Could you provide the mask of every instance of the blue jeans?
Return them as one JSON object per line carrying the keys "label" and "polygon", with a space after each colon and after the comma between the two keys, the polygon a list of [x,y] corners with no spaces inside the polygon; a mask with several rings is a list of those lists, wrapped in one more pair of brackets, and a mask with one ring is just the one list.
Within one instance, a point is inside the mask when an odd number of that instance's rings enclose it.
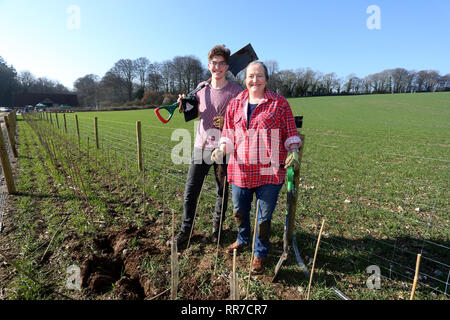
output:
{"label": "blue jeans", "polygon": [[269,240],[270,236],[270,226],[273,212],[276,206],[279,193],[283,184],[278,185],[272,184],[267,184],[256,188],[251,189],[245,188],[241,188],[235,185],[232,185],[233,212],[238,226],[238,236],[237,240],[239,245],[248,244],[252,245],[250,220],[250,212],[254,194],[256,195],[256,199],[259,200],[259,206],[257,224],[255,244],[255,257],[262,258],[266,258],[270,244]]}

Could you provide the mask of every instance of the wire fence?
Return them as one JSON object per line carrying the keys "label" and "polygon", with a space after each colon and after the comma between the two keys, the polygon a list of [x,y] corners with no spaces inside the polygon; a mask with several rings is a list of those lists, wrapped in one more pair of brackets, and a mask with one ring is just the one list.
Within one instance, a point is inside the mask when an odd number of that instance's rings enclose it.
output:
{"label": "wire fence", "polygon": [[[301,171],[300,192],[296,225],[297,230],[304,239],[314,240],[322,218],[327,218],[327,227],[322,242],[322,251],[339,258],[344,250],[351,253],[344,258],[354,264],[379,266],[383,279],[413,282],[417,253],[422,255],[419,277],[419,284],[435,292],[449,296],[450,264],[450,208],[449,197],[450,189],[447,183],[436,184],[432,181],[415,177],[400,178],[388,171],[376,173],[369,167],[360,165],[361,160],[379,161],[381,166],[396,161],[420,161],[423,168],[428,166],[422,162],[437,162],[438,166],[431,166],[433,170],[440,170],[443,175],[448,174],[448,159],[429,157],[413,154],[403,154],[377,149],[371,150],[346,141],[345,146],[324,144],[309,144],[308,136],[329,134],[312,130],[307,135]],[[122,161],[135,165],[138,159],[136,127],[134,123],[98,119],[98,140],[94,127],[94,118],[83,115],[78,115],[78,130],[74,115],[65,115],[64,127],[60,117],[58,129],[54,120],[50,122],[52,115],[39,114],[33,117],[51,124],[56,130],[65,131],[75,142],[78,138],[85,149],[94,151],[97,140],[101,150],[106,150]],[[181,164],[169,164],[174,146],[179,142],[172,140],[170,134],[176,128],[160,126],[142,125],[142,153],[144,175],[154,177],[155,188],[162,192],[167,185],[161,185],[162,180],[171,185],[175,191],[174,199],[178,208],[183,208],[183,194],[190,154],[184,154]],[[214,176],[210,173],[205,181],[202,196],[213,205],[216,197]],[[282,192],[274,216],[273,224],[283,225],[285,207]],[[314,149],[327,148],[326,157],[308,157],[308,150]],[[334,156],[333,152],[339,153],[347,162],[329,161]],[[397,145],[402,143],[401,136],[389,136]],[[367,143],[371,136],[359,135]],[[425,136],[420,138],[424,143],[428,141]]]}

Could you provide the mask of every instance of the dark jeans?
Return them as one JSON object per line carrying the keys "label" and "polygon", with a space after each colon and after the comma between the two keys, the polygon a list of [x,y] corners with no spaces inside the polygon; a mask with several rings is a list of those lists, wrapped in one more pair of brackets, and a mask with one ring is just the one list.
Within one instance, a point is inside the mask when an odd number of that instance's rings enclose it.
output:
{"label": "dark jeans", "polygon": [[212,151],[197,149],[195,148],[188,172],[184,195],[184,207],[183,220],[181,228],[182,232],[190,232],[193,222],[199,196],[202,186],[211,166],[214,166],[214,171],[216,183],[216,199],[215,210],[213,218],[216,221],[220,221],[220,218],[222,206],[223,189],[225,183],[225,192],[222,216],[222,224],[225,219],[225,214],[228,201],[228,182],[226,181],[227,169],[227,164],[217,164],[211,161],[211,155]]}

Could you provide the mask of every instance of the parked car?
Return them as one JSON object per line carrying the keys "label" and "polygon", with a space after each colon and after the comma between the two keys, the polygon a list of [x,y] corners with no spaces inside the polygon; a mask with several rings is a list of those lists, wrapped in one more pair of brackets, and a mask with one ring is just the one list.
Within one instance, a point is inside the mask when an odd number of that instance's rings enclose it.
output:
{"label": "parked car", "polygon": [[8,112],[13,111],[11,109],[4,107],[0,107],[0,112]]}

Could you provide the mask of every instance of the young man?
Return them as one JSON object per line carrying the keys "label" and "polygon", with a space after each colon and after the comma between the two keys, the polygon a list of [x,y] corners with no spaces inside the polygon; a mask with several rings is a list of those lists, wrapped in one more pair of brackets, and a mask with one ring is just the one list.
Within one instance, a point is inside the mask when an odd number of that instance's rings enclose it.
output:
{"label": "young man", "polygon": [[[198,199],[205,178],[212,164],[213,165],[216,182],[216,193],[217,191],[215,210],[213,218],[213,231],[211,237],[212,242],[217,241],[219,230],[221,214],[223,223],[227,206],[228,192],[228,184],[225,178],[226,172],[226,164],[218,164],[211,161],[211,152],[218,147],[218,143],[228,102],[243,90],[238,84],[231,82],[226,79],[226,73],[229,67],[228,62],[230,55],[230,50],[223,45],[217,45],[211,49],[208,55],[208,68],[211,74],[211,79],[207,82],[206,86],[196,93],[196,97],[199,102],[199,122],[196,133],[193,156],[189,167],[184,196],[184,209],[181,231],[174,237],[178,247],[187,241],[192,227]],[[180,95],[178,102],[186,95]],[[171,245],[171,239],[166,244]],[[222,210],[222,201],[223,203],[223,213]]]}

